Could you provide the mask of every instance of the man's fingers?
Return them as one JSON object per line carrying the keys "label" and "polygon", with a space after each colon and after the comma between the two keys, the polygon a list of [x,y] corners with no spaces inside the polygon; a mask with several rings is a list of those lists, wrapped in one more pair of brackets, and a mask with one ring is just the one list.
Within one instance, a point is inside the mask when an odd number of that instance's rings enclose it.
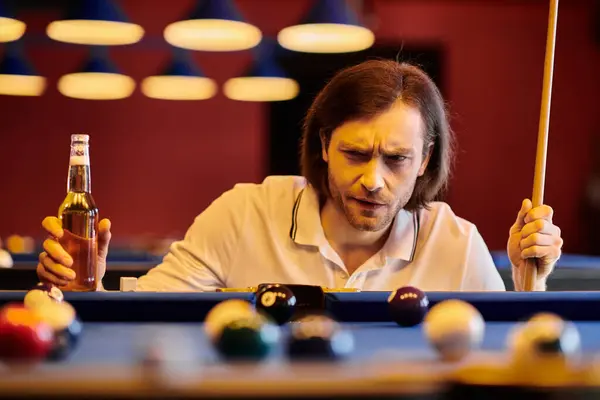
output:
{"label": "man's fingers", "polygon": [[110,233],[111,224],[110,220],[106,219],[102,219],[99,223],[98,229],[99,231],[99,235],[98,239],[99,239],[100,246],[107,244],[108,244],[111,238],[111,231]]}
{"label": "man's fingers", "polygon": [[72,280],[75,276],[74,271],[71,271],[71,275],[73,278],[66,278],[61,274],[64,272],[45,252],[42,252],[39,257],[39,261],[36,270],[39,279],[44,282],[49,282],[58,285],[62,286],[67,284],[69,280]]}
{"label": "man's fingers", "polygon": [[562,247],[563,242],[561,238],[551,235],[540,233],[534,233],[525,238],[520,241],[520,249],[523,250],[533,246],[555,246]]}
{"label": "man's fingers", "polygon": [[99,233],[102,234],[109,232],[110,232],[111,225],[111,221],[109,219],[105,218],[100,221],[98,226],[99,230]]}
{"label": "man's fingers", "polygon": [[40,255],[39,260],[40,264],[45,268],[45,270],[61,279],[69,280],[73,280],[76,276],[75,271],[54,261],[47,253],[43,252]]}
{"label": "man's fingers", "polygon": [[50,283],[59,286],[63,286],[67,285],[67,281],[61,279],[47,271],[42,264],[38,264],[36,272],[37,272],[38,277],[41,282]]}
{"label": "man's fingers", "polygon": [[559,258],[561,254],[560,248],[553,246],[539,246],[535,245],[537,246],[532,246],[525,249],[521,252],[521,257],[524,259],[533,258],[554,260]]}
{"label": "man's fingers", "polygon": [[111,222],[107,219],[100,220],[99,226],[98,245],[99,257],[106,258],[108,253],[108,247],[112,236],[110,230],[111,226]]}
{"label": "man's fingers", "polygon": [[525,222],[525,217],[532,207],[532,202],[528,199],[524,199],[522,203],[521,207],[519,211],[515,222],[511,228],[511,234],[515,233],[521,230],[526,223]]}
{"label": "man's fingers", "polygon": [[50,239],[46,239],[43,243],[43,247],[48,256],[49,256],[57,262],[64,265],[68,267],[72,266],[73,262],[72,258],[56,240]]}
{"label": "man's fingers", "polygon": [[522,240],[526,238],[535,233],[538,233],[560,237],[560,229],[556,226],[544,219],[539,219],[532,222],[528,223],[522,228],[521,232],[521,236]]}
{"label": "man's fingers", "polygon": [[63,234],[62,223],[60,219],[56,217],[46,217],[42,222],[42,227],[52,236],[57,238],[61,238]]}
{"label": "man's fingers", "polygon": [[532,222],[536,220],[543,219],[548,221],[548,222],[552,223],[552,220],[554,212],[550,206],[543,205],[530,209],[525,216],[525,224]]}

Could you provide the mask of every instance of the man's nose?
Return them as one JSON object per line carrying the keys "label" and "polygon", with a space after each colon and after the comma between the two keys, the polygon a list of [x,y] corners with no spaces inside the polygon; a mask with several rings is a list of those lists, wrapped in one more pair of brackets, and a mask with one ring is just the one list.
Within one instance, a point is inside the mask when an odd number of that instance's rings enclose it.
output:
{"label": "man's nose", "polygon": [[384,187],[384,180],[381,166],[377,159],[372,159],[366,166],[361,178],[361,184],[366,190],[370,192],[374,192],[378,191]]}

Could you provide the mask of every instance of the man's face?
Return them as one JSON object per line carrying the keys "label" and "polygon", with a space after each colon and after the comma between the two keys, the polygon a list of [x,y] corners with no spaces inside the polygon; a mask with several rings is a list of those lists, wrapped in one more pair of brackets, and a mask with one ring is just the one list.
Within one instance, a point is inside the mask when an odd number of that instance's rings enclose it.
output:
{"label": "man's face", "polygon": [[429,153],[423,158],[423,141],[424,123],[418,110],[399,101],[385,112],[369,120],[353,121],[346,122],[334,131],[328,148],[323,147],[323,160],[328,163],[328,182],[334,205],[343,213],[354,228],[364,231],[377,231],[387,228],[399,210],[405,206],[412,195],[417,177],[423,175],[429,159]]}

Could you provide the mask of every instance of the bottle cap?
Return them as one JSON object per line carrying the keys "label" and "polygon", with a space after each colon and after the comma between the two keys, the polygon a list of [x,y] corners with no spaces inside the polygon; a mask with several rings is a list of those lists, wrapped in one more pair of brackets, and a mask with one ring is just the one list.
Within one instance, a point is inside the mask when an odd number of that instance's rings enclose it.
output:
{"label": "bottle cap", "polygon": [[89,140],[89,135],[85,134],[72,134],[71,137],[71,141],[74,142],[82,142],[87,143]]}

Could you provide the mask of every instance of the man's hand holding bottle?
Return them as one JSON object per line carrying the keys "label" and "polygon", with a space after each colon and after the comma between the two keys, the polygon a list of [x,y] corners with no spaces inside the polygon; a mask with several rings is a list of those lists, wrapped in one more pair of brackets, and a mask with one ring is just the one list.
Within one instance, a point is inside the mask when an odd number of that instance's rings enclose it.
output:
{"label": "man's hand holding bottle", "polygon": [[[64,286],[75,279],[76,275],[74,270],[70,268],[73,263],[73,259],[59,242],[64,233],[60,219],[56,217],[46,217],[41,224],[49,236],[43,243],[43,247],[44,251],[39,255],[39,260],[36,271],[41,282],[53,284],[59,286]],[[101,282],[106,270],[106,262],[111,234],[110,230],[111,226],[110,220],[106,219],[102,219],[98,225],[98,269],[97,282],[99,287],[101,287]]]}

